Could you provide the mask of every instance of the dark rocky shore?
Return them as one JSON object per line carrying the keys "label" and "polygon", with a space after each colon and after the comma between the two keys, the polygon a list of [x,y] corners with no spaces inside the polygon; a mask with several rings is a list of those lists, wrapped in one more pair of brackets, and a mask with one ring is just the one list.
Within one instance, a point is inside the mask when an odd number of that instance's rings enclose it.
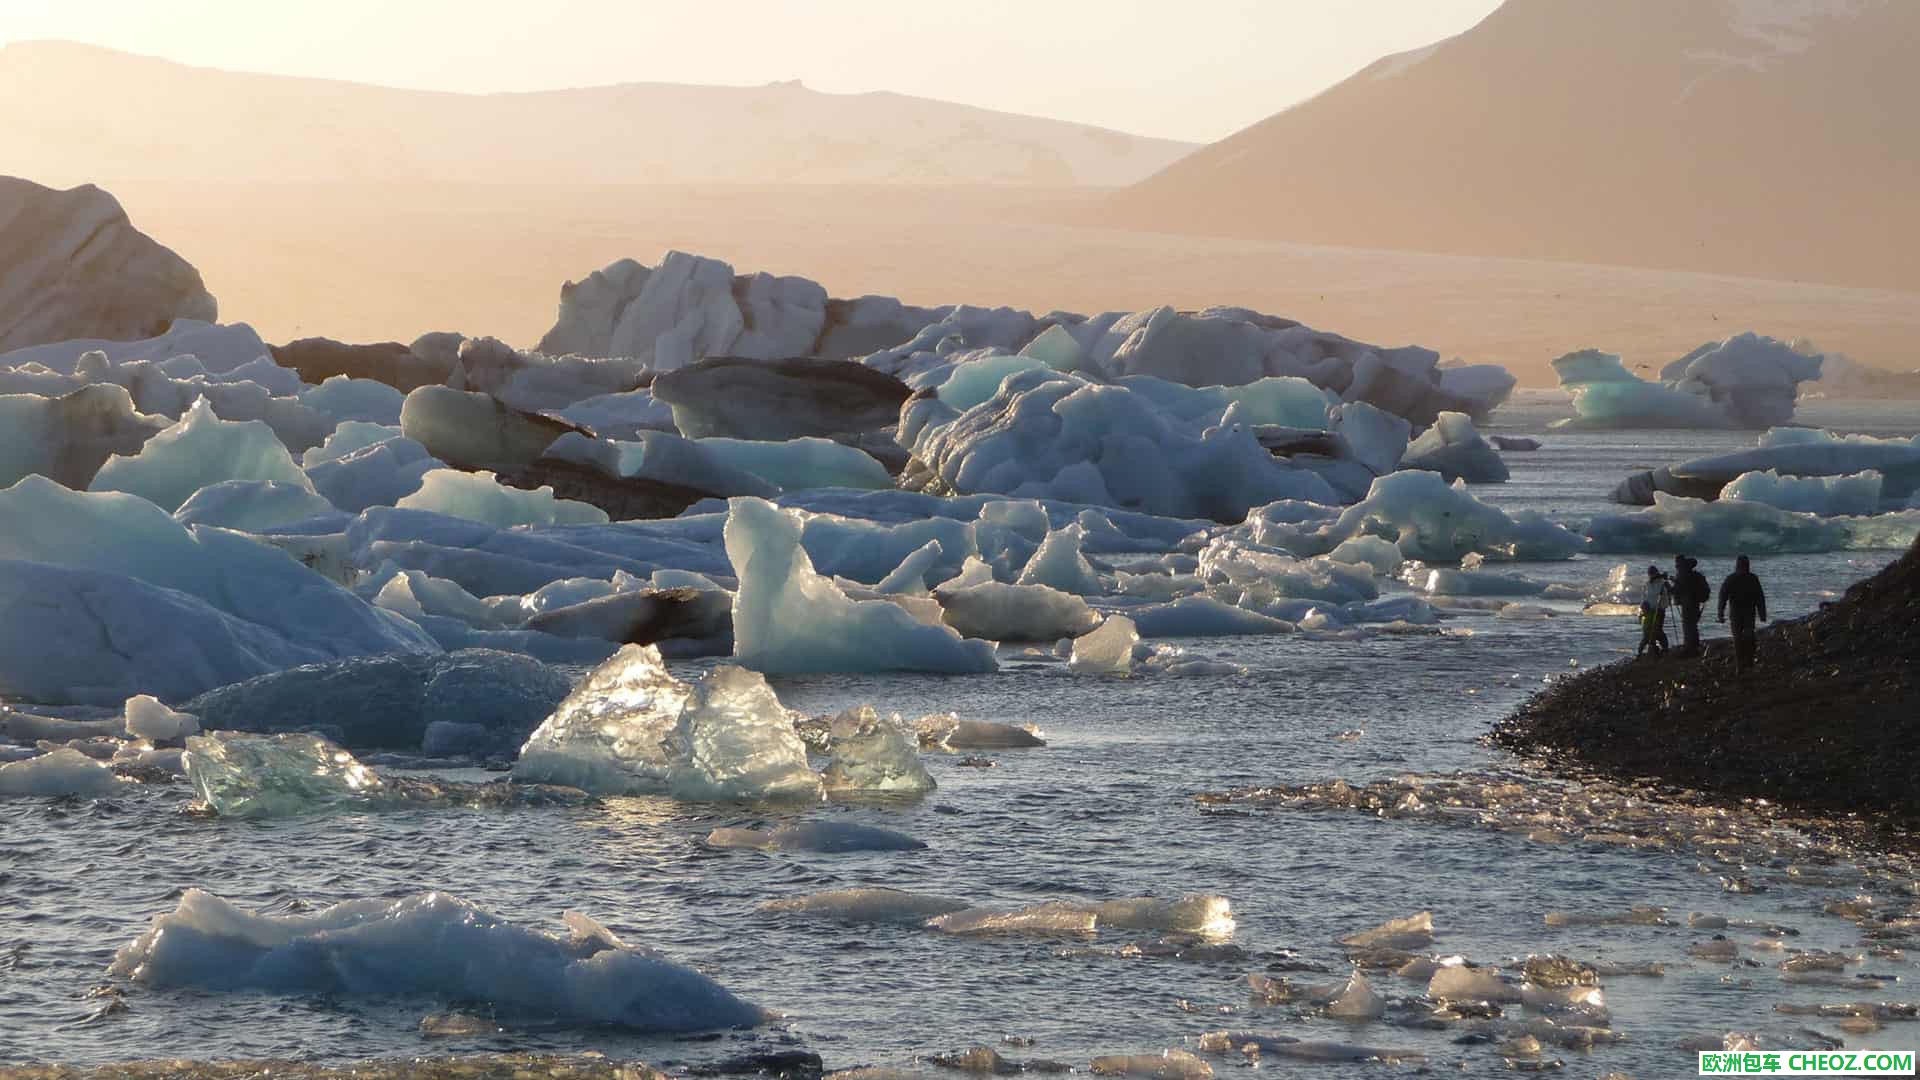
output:
{"label": "dark rocky shore", "polygon": [[1799,620],[1762,624],[1756,669],[1736,677],[1730,639],[1712,640],[1703,658],[1625,660],[1555,682],[1495,728],[1493,744],[1577,769],[1625,779],[1646,778],[1731,799],[1761,798],[1825,814],[1862,814],[1904,827],[1920,825],[1920,611],[1920,542],[1880,573],[1850,586],[1844,597]]}

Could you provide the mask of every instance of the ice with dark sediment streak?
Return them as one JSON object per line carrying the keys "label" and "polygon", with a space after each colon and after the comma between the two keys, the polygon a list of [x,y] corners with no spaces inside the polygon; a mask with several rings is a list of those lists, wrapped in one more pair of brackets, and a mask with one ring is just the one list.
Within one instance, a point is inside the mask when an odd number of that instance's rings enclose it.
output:
{"label": "ice with dark sediment streak", "polygon": [[125,785],[111,770],[75,748],[61,747],[33,757],[0,765],[0,798],[66,796],[100,797],[117,793]]}
{"label": "ice with dark sediment streak", "polygon": [[734,827],[717,828],[708,835],[705,842],[710,847],[836,853],[858,851],[897,851],[926,849],[926,843],[908,835],[884,828],[835,821],[810,821],[784,825],[768,830]]}
{"label": "ice with dark sediment streak", "polygon": [[119,950],[108,972],[146,986],[309,995],[405,995],[490,1004],[496,1016],[579,1025],[608,1025],[649,1032],[689,1032],[754,1026],[766,1015],[703,975],[648,949],[627,945],[585,915],[567,912],[565,936],[516,926],[464,900],[434,891],[396,899],[346,901],[307,914],[268,916],[248,912],[202,890],[189,889],[175,910],[156,917],[150,929]]}
{"label": "ice with dark sediment streak", "polygon": [[933,790],[937,785],[918,758],[916,738],[908,732],[898,715],[881,717],[870,705],[836,715],[829,723],[829,751],[832,757],[822,777],[828,793],[837,795],[878,794],[918,794]]}
{"label": "ice with dark sediment streak", "polygon": [[931,918],[968,908],[966,901],[888,888],[850,888],[819,892],[765,902],[759,907],[762,912],[801,915],[833,919],[847,922],[921,925]]}
{"label": "ice with dark sediment streak", "polygon": [[820,777],[808,766],[806,751],[787,714],[762,674],[725,664],[694,683],[664,744],[671,761],[667,786],[674,798],[692,801],[775,800],[818,801],[824,796]]}
{"label": "ice with dark sediment streak", "polygon": [[629,645],[591,673],[528,738],[512,771],[516,781],[564,784],[603,794],[638,794],[664,792],[671,761],[665,745],[691,689],[668,672],[656,647]]}

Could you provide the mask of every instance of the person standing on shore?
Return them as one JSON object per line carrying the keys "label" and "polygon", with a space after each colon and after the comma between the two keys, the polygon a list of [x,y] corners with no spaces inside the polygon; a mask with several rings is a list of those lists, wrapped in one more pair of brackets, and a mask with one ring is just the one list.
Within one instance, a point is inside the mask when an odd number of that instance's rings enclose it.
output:
{"label": "person standing on shore", "polygon": [[1668,641],[1664,632],[1664,617],[1673,600],[1670,582],[1657,566],[1648,566],[1648,580],[1641,609],[1643,635],[1635,658],[1642,656],[1650,649],[1659,657],[1668,651]]}
{"label": "person standing on shore", "polygon": [[1733,613],[1732,632],[1734,641],[1736,672],[1743,672],[1754,666],[1757,650],[1757,633],[1756,618],[1762,622],[1768,621],[1764,592],[1759,578],[1751,570],[1750,557],[1741,554],[1736,561],[1735,572],[1726,578],[1721,588],[1717,612],[1719,622],[1726,622],[1729,606]]}
{"label": "person standing on shore", "polygon": [[1698,572],[1698,561],[1683,554],[1675,557],[1676,571],[1673,584],[1674,601],[1680,606],[1683,628],[1683,645],[1679,655],[1685,657],[1699,656],[1703,650],[1698,626],[1705,605],[1711,594],[1711,588],[1705,576]]}

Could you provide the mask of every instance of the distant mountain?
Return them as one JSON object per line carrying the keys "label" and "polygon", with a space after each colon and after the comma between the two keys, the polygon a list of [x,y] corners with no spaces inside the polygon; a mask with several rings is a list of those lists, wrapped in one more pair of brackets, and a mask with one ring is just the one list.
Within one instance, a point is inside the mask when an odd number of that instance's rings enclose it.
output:
{"label": "distant mountain", "polygon": [[26,42],[0,47],[0,141],[7,171],[52,183],[171,180],[311,183],[442,180],[533,184],[852,184],[1127,185],[1152,174],[1194,148],[1186,143],[888,93],[826,94],[790,82],[742,88],[645,83],[534,93],[471,95],[414,91],[332,81],[219,71],[72,43]]}
{"label": "distant mountain", "polygon": [[1143,228],[1455,253],[1518,255],[1910,289],[1920,288],[1920,3],[1915,0],[1510,0],[1473,29],[1429,47],[1383,59],[1325,92],[1200,151],[1106,202],[1104,220]]}

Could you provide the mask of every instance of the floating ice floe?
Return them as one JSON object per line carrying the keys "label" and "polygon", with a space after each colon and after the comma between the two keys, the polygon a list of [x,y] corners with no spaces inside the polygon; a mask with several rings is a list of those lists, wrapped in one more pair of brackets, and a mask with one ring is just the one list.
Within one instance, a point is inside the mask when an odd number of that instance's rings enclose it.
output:
{"label": "floating ice floe", "polygon": [[756,498],[732,499],[724,530],[725,547],[740,584],[734,600],[735,658],[743,665],[764,672],[921,670],[960,673],[992,672],[998,668],[990,643],[964,639],[948,627],[920,624],[904,609],[886,601],[853,601],[829,580],[816,573],[807,551],[801,545],[802,525],[795,515]]}
{"label": "floating ice floe", "polygon": [[254,818],[294,815],[375,796],[385,785],[377,773],[356,761],[350,753],[315,735],[300,733],[266,736],[224,733],[189,736],[184,762],[187,776],[204,802],[223,817]]}
{"label": "floating ice floe", "polygon": [[819,801],[823,794],[821,778],[808,766],[805,746],[794,731],[791,720],[760,673],[724,664],[693,683],[664,746],[670,761],[666,787],[675,798],[693,801],[765,800]]}
{"label": "floating ice floe", "polygon": [[1133,620],[1123,615],[1110,615],[1096,630],[1074,639],[1069,659],[1069,669],[1077,674],[1126,675],[1131,673],[1134,649],[1140,643],[1140,635]]}
{"label": "floating ice floe", "polygon": [[298,395],[302,403],[343,423],[358,422],[388,426],[397,434],[404,394],[393,386],[376,380],[336,375],[327,378],[316,386],[299,391]]}
{"label": "floating ice floe", "polygon": [[914,725],[922,749],[950,751],[980,749],[998,749],[1043,747],[1047,744],[1036,728],[961,718],[951,713],[923,716]]}
{"label": "floating ice floe", "polygon": [[348,517],[308,485],[277,481],[249,480],[226,480],[201,487],[175,510],[174,519],[185,525],[208,525],[238,531],[257,533],[298,525],[344,527]]}
{"label": "floating ice floe", "polygon": [[125,702],[123,717],[124,730],[130,737],[149,740],[154,743],[177,743],[200,731],[199,719],[190,713],[173,710],[151,695],[136,695]]}
{"label": "floating ice floe", "polygon": [[1650,552],[1687,551],[1710,555],[1811,552],[1846,550],[1902,549],[1911,545],[1920,533],[1920,509],[1867,517],[1825,517],[1779,509],[1765,503],[1726,499],[1708,501],[1656,493],[1651,509],[1595,516],[1588,524],[1587,531],[1594,552]]}
{"label": "floating ice floe", "polygon": [[1501,483],[1509,479],[1510,471],[1497,451],[1480,435],[1467,415],[1444,411],[1426,431],[1408,445],[1400,461],[1400,467],[1438,472],[1448,481],[1463,479],[1470,483]]}
{"label": "floating ice floe", "polygon": [[806,851],[826,853],[920,850],[927,847],[925,842],[894,830],[839,821],[810,821],[784,825],[768,830],[731,827],[714,829],[704,842],[714,848],[741,848],[768,851]]}
{"label": "floating ice floe", "polygon": [[1297,522],[1276,521],[1261,507],[1237,530],[1260,542],[1303,554],[1324,553],[1357,536],[1378,536],[1394,542],[1405,558],[1452,563],[1473,552],[1490,559],[1539,561],[1565,559],[1586,547],[1583,538],[1536,512],[1528,511],[1512,516],[1474,497],[1461,483],[1450,485],[1435,473],[1409,470],[1376,479],[1364,500],[1341,511],[1303,509]]}
{"label": "floating ice floe", "polygon": [[150,438],[134,457],[115,456],[104,463],[91,481],[90,490],[123,492],[138,495],[172,513],[202,488],[226,480],[274,481],[311,492],[312,484],[272,429],[261,421],[229,422],[218,417],[203,397],[174,425]]}
{"label": "floating ice floe", "polygon": [[562,784],[609,795],[664,792],[672,762],[665,745],[691,690],[667,671],[657,649],[650,646],[628,646],[590,673],[528,738],[513,768],[516,781]]}
{"label": "floating ice floe", "polygon": [[648,1032],[689,1032],[756,1025],[766,1016],[707,977],[649,950],[626,945],[586,916],[567,912],[568,935],[558,936],[516,926],[465,901],[443,893],[421,893],[395,900],[350,900],[306,914],[269,916],[246,912],[209,893],[190,888],[174,911],[156,917],[152,927],[117,952],[109,973],[155,988],[182,987],[216,991],[256,990],[282,994],[404,995],[489,1004],[499,1018],[621,1027]]}
{"label": "floating ice floe", "polygon": [[1720,490],[1719,497],[1726,500],[1762,503],[1779,509],[1825,517],[1840,516],[1871,516],[1881,511],[1883,478],[1880,473],[1870,470],[1850,475],[1807,477],[1784,476],[1768,471],[1742,473]]}
{"label": "floating ice floe", "polygon": [[1756,448],[1699,458],[1632,475],[1615,487],[1613,500],[1630,505],[1651,505],[1657,492],[1703,499],[1718,499],[1726,486],[1747,473],[1771,473],[1783,478],[1843,477],[1872,471],[1881,477],[1881,498],[1898,504],[1920,490],[1920,444],[1904,440],[1833,436],[1826,432],[1797,429],[1774,429],[1765,434]]}
{"label": "floating ice floe", "polygon": [[907,731],[899,716],[881,717],[869,705],[834,716],[828,725],[830,762],[824,772],[824,785],[829,795],[870,794],[918,794],[933,790],[937,785],[917,756],[917,739]]}
{"label": "floating ice floe", "polygon": [[861,364],[835,359],[801,358],[757,359],[715,356],[685,367],[657,374],[651,386],[654,397],[671,408],[668,426],[691,438],[723,437],[782,439],[870,432],[893,426],[910,389],[892,376]]}
{"label": "floating ice floe", "polygon": [[568,676],[524,655],[487,650],[462,650],[439,655],[366,657],[298,667],[221,687],[191,700],[186,706],[209,729],[261,732],[317,732],[352,751],[382,750],[489,757],[510,755],[573,689]]}
{"label": "floating ice floe", "polygon": [[0,797],[66,796],[101,797],[118,793],[124,785],[111,769],[76,749],[60,747],[33,757],[0,765]]}
{"label": "floating ice floe", "polygon": [[1100,623],[1100,617],[1080,597],[1038,584],[1012,585],[988,581],[960,588],[941,587],[934,592],[944,623],[965,637],[1001,641],[1052,641],[1085,633]]}
{"label": "floating ice floe", "polygon": [[1562,385],[1572,391],[1576,417],[1559,425],[1593,428],[1763,428],[1791,421],[1799,383],[1819,379],[1823,357],[1799,353],[1785,343],[1748,332],[1697,349],[1662,369],[1659,382],[1645,381],[1627,371],[1616,355],[1590,350],[1568,354],[1552,361]]}
{"label": "floating ice floe", "polygon": [[420,488],[426,474],[444,467],[444,463],[430,454],[423,445],[414,440],[396,435],[345,452],[339,457],[307,464],[305,471],[314,489],[336,507],[346,512],[356,514],[376,506],[392,506]]}

